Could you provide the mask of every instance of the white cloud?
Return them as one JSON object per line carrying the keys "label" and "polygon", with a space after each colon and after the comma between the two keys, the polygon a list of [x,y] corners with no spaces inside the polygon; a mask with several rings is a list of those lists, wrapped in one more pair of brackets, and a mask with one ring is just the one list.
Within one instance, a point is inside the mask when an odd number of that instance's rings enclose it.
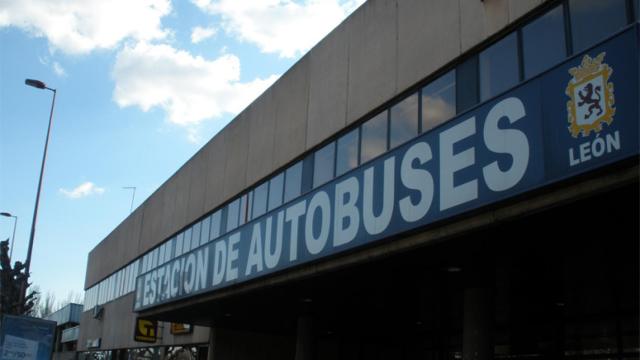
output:
{"label": "white cloud", "polygon": [[290,0],[273,0],[251,1],[225,0],[191,0],[195,5],[208,13],[221,16],[223,29],[239,39],[257,45],[263,53],[275,53],[282,57],[292,58],[307,51],[333,29],[349,14],[366,0],[305,0],[301,3]]}
{"label": "white cloud", "polygon": [[41,64],[47,67],[51,67],[51,70],[59,77],[65,77],[67,74],[65,69],[56,61],[51,61],[49,57],[45,56],[39,56],[38,59],[40,63]]}
{"label": "white cloud", "polygon": [[215,28],[211,27],[204,28],[199,26],[192,29],[191,39],[192,43],[196,44],[208,38],[212,37],[216,34],[217,30]]}
{"label": "white cloud", "polygon": [[97,187],[94,183],[90,182],[84,182],[75,188],[70,190],[64,189],[59,189],[60,192],[69,198],[74,199],[85,197],[96,194],[100,195],[104,193],[105,189],[100,187]]}
{"label": "white cloud", "polygon": [[119,107],[138,106],[145,112],[154,107],[160,107],[165,111],[170,122],[185,126],[194,126],[206,119],[216,118],[226,114],[237,114],[277,79],[275,75],[263,79],[259,78],[249,82],[240,82],[240,61],[235,55],[225,54],[214,60],[209,60],[172,47],[168,45],[154,45],[146,43],[139,43],[134,46],[125,46],[117,55],[112,74],[116,84],[113,96]]}
{"label": "white cloud", "polygon": [[52,67],[54,71],[55,74],[60,77],[63,77],[67,75],[65,70],[58,62],[54,62],[52,65]]}
{"label": "white cloud", "polygon": [[0,2],[0,28],[8,26],[18,27],[37,37],[46,37],[52,49],[60,49],[66,53],[75,54],[87,53],[95,49],[110,49],[115,47],[123,40],[129,38],[146,41],[165,38],[169,32],[161,28],[161,18],[171,12],[171,4],[170,0],[44,0],[10,0]]}

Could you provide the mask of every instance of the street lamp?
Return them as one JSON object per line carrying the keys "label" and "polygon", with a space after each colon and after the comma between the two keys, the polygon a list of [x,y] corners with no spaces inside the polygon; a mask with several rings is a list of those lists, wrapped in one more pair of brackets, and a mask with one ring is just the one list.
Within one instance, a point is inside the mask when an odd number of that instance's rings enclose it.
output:
{"label": "street lamp", "polygon": [[131,190],[133,190],[132,199],[131,201],[130,212],[131,213],[133,209],[134,202],[136,190],[136,187],[132,186],[128,186],[126,187],[122,187],[122,189]]}
{"label": "street lamp", "polygon": [[18,217],[11,214],[7,212],[1,212],[0,215],[1,216],[14,218],[14,224],[13,233],[12,237],[10,250],[9,259],[11,262],[13,247],[14,247],[15,235],[17,225],[17,221]]}
{"label": "street lamp", "polygon": [[[26,79],[24,84],[40,89],[44,89],[52,91],[53,95],[48,126],[44,148],[42,161],[37,190],[33,216],[30,233],[27,255],[25,263],[25,273],[27,282],[30,275],[30,269],[32,250],[35,233],[38,209],[43,177],[45,166],[48,146],[52,124],[56,93],[56,89],[47,87],[45,83],[41,81],[32,79]],[[26,296],[26,286],[23,285],[21,291],[21,304]]]}

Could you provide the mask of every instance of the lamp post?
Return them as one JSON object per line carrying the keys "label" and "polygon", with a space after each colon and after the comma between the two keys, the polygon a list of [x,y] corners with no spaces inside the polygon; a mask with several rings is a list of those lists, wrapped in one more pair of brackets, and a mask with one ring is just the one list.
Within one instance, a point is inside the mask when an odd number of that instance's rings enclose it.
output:
{"label": "lamp post", "polygon": [[41,81],[32,79],[26,79],[24,84],[40,89],[44,89],[52,91],[53,95],[48,126],[44,149],[37,190],[33,216],[30,233],[27,255],[25,263],[25,270],[26,280],[22,287],[20,303],[22,304],[26,296],[26,284],[30,275],[31,258],[36,224],[43,177],[45,166],[48,146],[52,124],[56,93],[56,89],[47,87],[45,83]]}
{"label": "lamp post", "polygon": [[135,195],[136,191],[136,187],[132,186],[123,187],[123,189],[129,190],[133,190],[131,204],[130,209],[130,213],[132,212],[134,203]]}
{"label": "lamp post", "polygon": [[11,244],[9,256],[9,260],[11,261],[13,248],[14,247],[15,235],[17,224],[18,217],[11,214],[7,212],[1,212],[0,215],[1,216],[14,218],[14,222],[13,233],[11,241]]}

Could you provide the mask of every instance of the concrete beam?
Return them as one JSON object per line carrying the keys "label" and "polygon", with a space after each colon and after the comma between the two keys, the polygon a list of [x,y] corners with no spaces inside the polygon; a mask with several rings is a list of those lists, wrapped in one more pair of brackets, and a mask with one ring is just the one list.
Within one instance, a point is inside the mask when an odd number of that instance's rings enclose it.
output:
{"label": "concrete beam", "polygon": [[225,169],[226,157],[227,149],[226,144],[225,133],[220,131],[203,149],[206,154],[206,161],[207,165],[206,176],[206,182],[204,194],[204,207],[205,211],[211,210],[220,204],[224,198],[223,193]]}
{"label": "concrete beam", "polygon": [[247,110],[249,116],[252,120],[249,125],[248,164],[246,182],[249,185],[255,184],[259,180],[273,171],[274,140],[276,117],[276,107],[273,98],[273,91],[268,88]]}
{"label": "concrete beam", "polygon": [[304,152],[306,148],[306,140],[309,87],[309,65],[308,56],[305,56],[282,76],[273,89],[273,97],[276,107],[276,121],[274,139],[274,144],[278,144],[274,147],[274,162],[273,167],[278,168],[289,162]]}
{"label": "concrete beam", "polygon": [[[402,91],[429,75],[460,55],[461,50],[460,43],[460,5],[458,1],[444,0],[398,0],[398,60],[397,64],[398,80],[398,90]],[[438,29],[429,31],[425,29]]]}
{"label": "concrete beam", "polygon": [[347,123],[352,123],[393,97],[397,92],[397,35],[398,23],[396,1],[369,1],[364,4],[344,22],[349,38],[348,102],[347,107]]}
{"label": "concrete beam", "polygon": [[192,164],[192,170],[190,175],[190,179],[188,197],[186,216],[186,222],[191,223],[205,213],[204,203],[205,205],[205,191],[207,172],[207,161],[208,155],[204,148],[194,155],[194,156],[190,161]]}
{"label": "concrete beam", "polygon": [[306,149],[312,148],[346,126],[348,69],[349,65],[348,52],[349,43],[346,28],[342,25],[333,31],[315,47],[309,52],[309,92],[308,125],[306,131]]}
{"label": "concrete beam", "polygon": [[246,110],[222,130],[225,134],[225,144],[227,148],[224,174],[223,201],[231,198],[246,188],[247,161],[248,157],[249,135],[249,124],[251,120]]}

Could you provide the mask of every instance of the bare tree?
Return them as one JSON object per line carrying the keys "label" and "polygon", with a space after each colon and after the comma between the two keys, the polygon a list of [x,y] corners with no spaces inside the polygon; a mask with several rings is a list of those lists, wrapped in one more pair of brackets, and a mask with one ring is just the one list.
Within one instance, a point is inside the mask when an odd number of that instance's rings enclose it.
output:
{"label": "bare tree", "polygon": [[47,291],[46,294],[39,299],[35,313],[35,316],[43,318],[49,315],[60,308],[57,306],[55,294],[50,291]]}
{"label": "bare tree", "polygon": [[[51,291],[46,291],[45,295],[38,297],[35,303],[34,310],[34,316],[43,318],[60,309],[72,303],[75,304],[83,304],[84,300],[83,294],[75,291],[69,291],[63,300],[57,300],[56,295]],[[34,290],[40,293],[40,289],[38,286],[34,286]]]}
{"label": "bare tree", "polygon": [[66,298],[58,304],[58,308],[61,308],[67,305],[72,303],[77,304],[83,304],[84,302],[84,296],[80,293],[72,290],[67,293],[67,294]]}
{"label": "bare tree", "polygon": [[4,241],[0,241],[0,313],[16,315],[28,315],[32,314],[34,306],[38,293],[31,291],[27,296],[23,297],[22,294],[26,294],[29,287],[28,278],[25,269],[25,265],[18,261],[11,265],[9,255],[9,240]]}

